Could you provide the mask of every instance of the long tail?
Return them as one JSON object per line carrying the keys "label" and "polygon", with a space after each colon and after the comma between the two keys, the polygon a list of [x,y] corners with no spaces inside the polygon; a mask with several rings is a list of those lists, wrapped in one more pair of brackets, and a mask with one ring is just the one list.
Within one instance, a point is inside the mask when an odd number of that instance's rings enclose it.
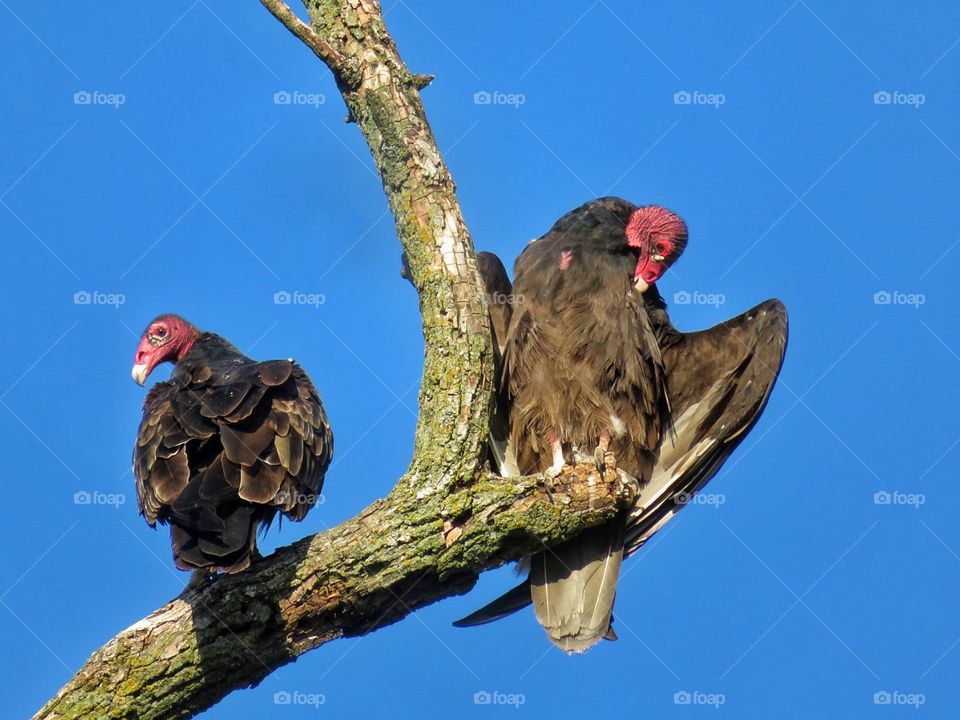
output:
{"label": "long tail", "polygon": [[589,529],[575,538],[531,558],[530,590],[536,616],[552,643],[568,652],[584,652],[602,639],[616,639],[612,629],[614,598],[623,555],[624,522],[617,521]]}
{"label": "long tail", "polygon": [[527,579],[487,605],[454,623],[455,627],[472,627],[502,619],[533,603],[537,619],[544,628],[551,642],[567,652],[583,652],[601,639],[617,639],[612,627],[615,590],[623,555],[623,523],[619,521],[588,530],[573,539],[530,558],[530,571]]}

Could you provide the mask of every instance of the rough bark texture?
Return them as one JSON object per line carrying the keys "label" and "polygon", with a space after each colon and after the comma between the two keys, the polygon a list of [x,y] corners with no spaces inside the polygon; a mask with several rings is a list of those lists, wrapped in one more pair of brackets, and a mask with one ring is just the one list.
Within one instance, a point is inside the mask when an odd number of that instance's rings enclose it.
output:
{"label": "rough bark texture", "polygon": [[407,71],[384,24],[379,5],[371,0],[323,0],[307,3],[311,24],[302,23],[281,1],[260,1],[330,67],[351,114],[368,142],[383,183],[420,300],[426,351],[414,452],[410,467],[388,496],[336,528],[277,551],[242,574],[221,577],[197,590],[189,591],[115,637],[93,655],[75,677],[34,717],[39,718],[189,718],[234,690],[256,684],[276,668],[335,638],[365,634],[433,601],[468,591],[482,571],[543,549],[608,519],[629,503],[630,487],[624,485],[611,465],[602,475],[593,468],[579,468],[560,477],[548,498],[540,478],[497,478],[482,472],[490,393],[492,354],[487,315],[473,249],[455,195],[455,187],[429,128],[418,92],[430,79]]}
{"label": "rough bark texture", "polygon": [[199,589],[187,592],[121,633],[93,655],[77,675],[35,718],[119,718],[158,719],[187,718],[211,706],[234,689],[256,685],[276,668],[331,640],[368,633],[436,600],[468,591],[481,571],[542,549],[544,540],[550,544],[610,518],[631,499],[632,485],[623,483],[611,465],[603,475],[583,466],[558,478],[548,498],[538,477],[504,479],[486,476],[444,496],[430,493],[411,511],[409,500],[419,493],[400,484],[392,494],[336,528],[281,549],[241,574],[220,577]]}

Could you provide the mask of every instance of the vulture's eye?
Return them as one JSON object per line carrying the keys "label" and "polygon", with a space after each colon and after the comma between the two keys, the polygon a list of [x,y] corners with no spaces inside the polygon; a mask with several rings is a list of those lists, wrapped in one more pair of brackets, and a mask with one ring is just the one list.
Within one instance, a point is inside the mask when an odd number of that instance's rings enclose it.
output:
{"label": "vulture's eye", "polygon": [[655,246],[655,250],[657,254],[664,255],[667,253],[667,246],[662,242],[658,242]]}
{"label": "vulture's eye", "polygon": [[167,337],[167,330],[162,327],[158,327],[154,332],[155,336],[161,339]]}

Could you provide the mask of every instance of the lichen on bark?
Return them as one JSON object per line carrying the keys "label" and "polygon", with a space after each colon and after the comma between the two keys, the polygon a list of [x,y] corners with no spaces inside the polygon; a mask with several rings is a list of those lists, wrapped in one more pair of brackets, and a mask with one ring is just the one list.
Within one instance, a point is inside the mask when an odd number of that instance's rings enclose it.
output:
{"label": "lichen on bark", "polygon": [[366,139],[384,187],[420,301],[425,355],[412,463],[388,495],[333,529],[284,547],[237,575],[223,576],[175,599],[121,633],[97,651],[35,718],[136,718],[143,720],[193,717],[235,689],[255,685],[277,668],[334,639],[368,633],[428,604],[470,590],[481,572],[568,539],[588,527],[610,519],[630,501],[631,489],[612,468],[572,468],[554,482],[548,495],[541,477],[499,478],[483,468],[492,377],[492,349],[486,308],[472,245],[455,193],[455,186],[428,124],[419,93],[429,76],[412,75],[403,63],[374,0],[319,0],[307,3],[310,23],[301,22],[281,0],[261,0],[263,5],[330,67],[352,118]]}

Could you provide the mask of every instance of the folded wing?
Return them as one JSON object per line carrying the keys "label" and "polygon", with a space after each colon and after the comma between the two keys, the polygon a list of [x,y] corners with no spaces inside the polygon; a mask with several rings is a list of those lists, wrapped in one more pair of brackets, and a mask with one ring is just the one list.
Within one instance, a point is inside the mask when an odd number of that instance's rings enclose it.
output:
{"label": "folded wing", "polygon": [[240,364],[226,372],[201,364],[176,369],[170,381],[156,385],[147,396],[134,454],[134,469],[140,509],[149,524],[170,524],[175,562],[179,568],[237,571],[249,566],[258,526],[268,526],[278,511],[293,520],[300,520],[317,501],[332,452],[332,434],[318,394],[301,367],[289,360]]}

